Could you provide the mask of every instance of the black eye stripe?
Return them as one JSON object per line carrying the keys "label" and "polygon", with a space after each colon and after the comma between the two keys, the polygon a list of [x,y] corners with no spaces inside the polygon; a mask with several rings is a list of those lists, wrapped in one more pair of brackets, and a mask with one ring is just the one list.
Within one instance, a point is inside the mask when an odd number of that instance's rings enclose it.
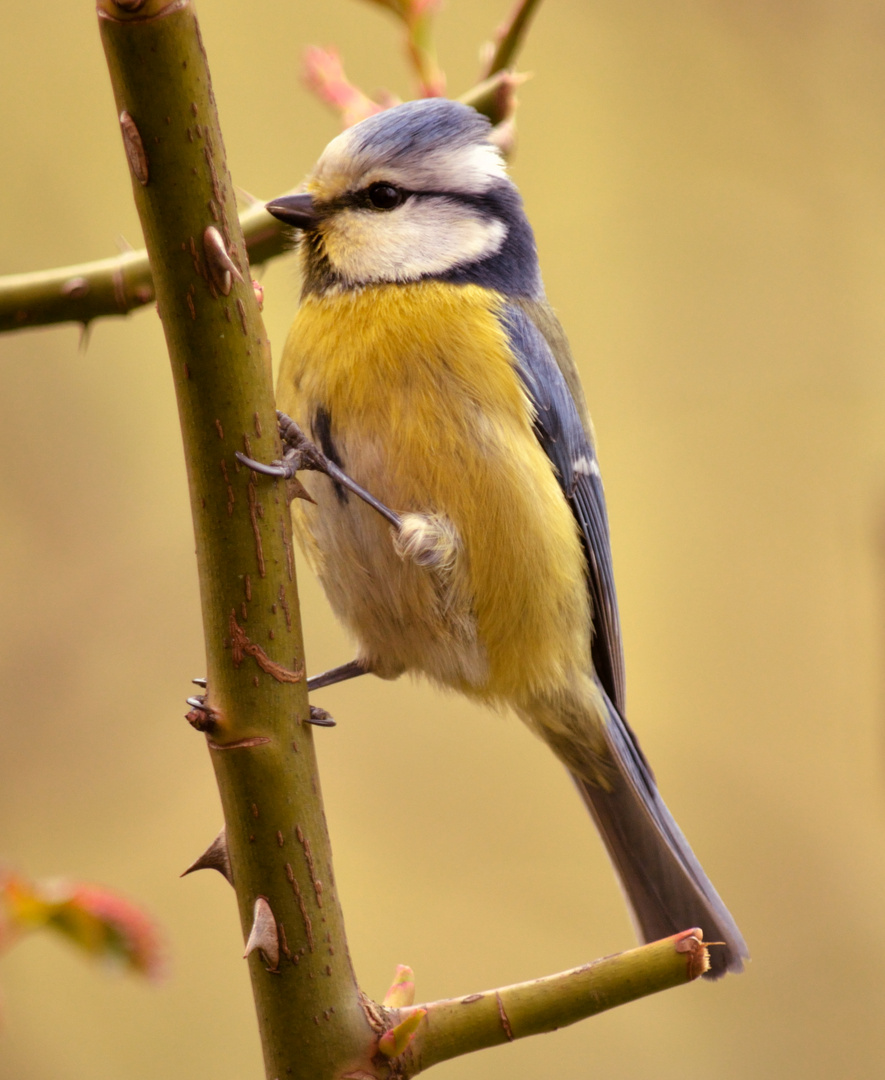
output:
{"label": "black eye stripe", "polygon": [[506,221],[506,215],[502,214],[498,201],[491,192],[478,195],[452,191],[407,189],[390,182],[379,181],[362,189],[337,197],[317,206],[318,215],[323,217],[331,216],[337,211],[349,208],[367,209],[376,212],[381,208],[373,204],[369,194],[372,189],[382,186],[395,189],[399,195],[399,202],[385,209],[393,209],[411,199],[434,199],[467,206]]}

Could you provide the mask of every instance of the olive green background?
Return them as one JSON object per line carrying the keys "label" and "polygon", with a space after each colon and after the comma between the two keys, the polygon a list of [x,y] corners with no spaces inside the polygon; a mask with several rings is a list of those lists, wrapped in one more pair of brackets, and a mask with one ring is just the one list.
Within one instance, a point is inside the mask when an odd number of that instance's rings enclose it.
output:
{"label": "olive green background", "polygon": [[[675,815],[741,926],[754,957],[745,976],[668,992],[566,1030],[437,1067],[439,1080],[872,1078],[882,1076],[883,1035],[883,731],[885,479],[885,9],[873,0],[547,0],[525,49],[515,175],[537,233],[547,287],[581,362],[607,486],[627,655],[630,715]],[[158,987],[103,972],[55,939],[29,939],[1,959],[0,1076],[24,1080],[260,1077],[262,1070],[233,896],[217,874],[176,877],[217,831],[221,816],[203,740],[182,720],[191,677],[204,672],[191,531],[172,388],[159,324],[153,309],[94,325],[84,350],[73,326],[0,339],[0,854],[31,875],[65,874],[108,884],[145,903],[164,927],[170,974]],[[326,805],[354,962],[366,992],[381,996],[398,962],[416,968],[419,999],[465,993],[554,971],[630,946],[635,938],[599,841],[562,769],[512,716],[489,713],[421,684],[365,680],[316,695],[339,725],[318,735]],[[0,6],[0,273],[42,268],[112,254],[116,234],[141,243],[93,9],[70,2]],[[202,0],[200,11],[234,181],[263,198],[297,183],[338,125],[298,81],[302,46],[337,43],[355,80],[410,93],[394,21],[379,8],[352,0]],[[440,52],[455,94],[474,81],[478,45],[504,16],[510,0],[451,0],[439,23]],[[307,570],[300,577],[311,671],[352,655]],[[290,259],[265,273],[267,326],[277,355],[298,291]]]}

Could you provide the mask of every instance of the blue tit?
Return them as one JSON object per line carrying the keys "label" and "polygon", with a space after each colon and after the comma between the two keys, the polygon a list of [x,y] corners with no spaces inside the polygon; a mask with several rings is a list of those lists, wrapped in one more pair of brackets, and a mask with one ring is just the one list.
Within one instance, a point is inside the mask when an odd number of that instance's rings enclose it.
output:
{"label": "blue tit", "polygon": [[411,671],[484,702],[510,705],[566,766],[601,834],[643,939],[649,942],[694,926],[722,945],[711,950],[710,978],[741,969],[748,951],[740,933],[660,796],[650,767],[626,719],[624,666],[606,509],[590,418],[568,342],[543,290],[533,233],[485,118],[463,104],[438,98],[406,103],[366,119],[334,139],[321,156],[303,194],[281,197],[267,209],[302,232],[299,247],[303,281],[301,303],[284,348],[277,402],[354,481],[401,515],[396,529],[341,484],[321,474],[303,475],[314,504],[296,499],[292,512],[297,536],[334,609],[358,643],[358,662],[344,668],[392,678]]}

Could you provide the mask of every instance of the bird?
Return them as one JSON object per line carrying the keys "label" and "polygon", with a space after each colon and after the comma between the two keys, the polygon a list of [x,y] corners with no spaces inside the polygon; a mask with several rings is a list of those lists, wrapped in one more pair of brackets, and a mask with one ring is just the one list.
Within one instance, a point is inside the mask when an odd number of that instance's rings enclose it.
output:
{"label": "bird", "polygon": [[[649,942],[698,926],[711,943],[709,978],[741,970],[749,951],[736,925],[657,791],[654,775],[626,718],[624,662],[606,508],[591,419],[568,340],[544,293],[534,235],[488,119],[467,105],[440,97],[397,104],[346,129],[328,144],[302,191],[270,201],[267,211],[296,230],[302,296],[281,356],[277,403],[332,471],[303,473],[304,498],[292,499],[293,529],[335,612],[356,640],[357,659],[311,681],[311,688],[368,672],[387,679],[413,673],[492,706],[509,706],[545,742],[569,772],[604,842],[642,940]],[[393,511],[383,515],[357,495],[362,490]]]}

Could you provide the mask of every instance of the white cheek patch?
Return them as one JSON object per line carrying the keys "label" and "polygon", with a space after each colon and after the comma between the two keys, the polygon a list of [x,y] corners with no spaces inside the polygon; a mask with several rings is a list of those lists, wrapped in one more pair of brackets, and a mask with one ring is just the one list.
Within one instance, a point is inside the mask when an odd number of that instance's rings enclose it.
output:
{"label": "white cheek patch", "polygon": [[412,281],[427,276],[440,275],[455,267],[468,264],[493,255],[502,247],[507,235],[507,225],[495,218],[482,217],[465,205],[440,198],[413,198],[395,210],[387,212],[354,209],[341,212],[326,221],[323,229],[325,250],[334,271],[349,285],[386,281]]}

